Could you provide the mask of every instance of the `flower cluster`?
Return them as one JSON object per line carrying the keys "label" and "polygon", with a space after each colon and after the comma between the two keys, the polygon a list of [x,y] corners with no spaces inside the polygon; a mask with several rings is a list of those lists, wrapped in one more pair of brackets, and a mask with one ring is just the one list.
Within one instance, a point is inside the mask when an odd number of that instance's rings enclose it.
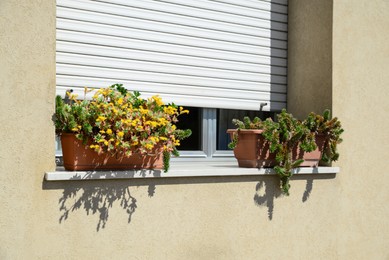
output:
{"label": "flower cluster", "polygon": [[[172,152],[177,151],[175,147],[180,145],[180,139],[177,135],[176,123],[180,114],[189,113],[189,111],[177,106],[173,104],[165,104],[159,96],[154,96],[148,99],[142,99],[139,92],[128,92],[120,85],[114,85],[107,88],[97,90],[91,100],[77,100],[75,95],[69,93],[70,104],[63,103],[62,99],[57,97],[56,116],[56,126],[57,132],[68,132],[75,133],[77,137],[89,145],[89,147],[99,153],[106,152],[116,155],[130,156],[134,153],[149,154],[153,154],[157,148],[163,147],[164,152]],[[190,135],[190,131],[187,131],[186,137]],[[90,90],[85,89],[85,93]]]}

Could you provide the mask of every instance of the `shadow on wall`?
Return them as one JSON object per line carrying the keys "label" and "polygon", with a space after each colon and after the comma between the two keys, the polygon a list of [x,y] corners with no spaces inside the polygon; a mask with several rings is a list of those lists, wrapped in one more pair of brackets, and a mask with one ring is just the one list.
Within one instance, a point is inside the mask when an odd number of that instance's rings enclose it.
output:
{"label": "shadow on wall", "polygon": [[[280,187],[280,183],[278,177],[272,176],[264,176],[257,184],[255,190],[254,201],[256,205],[261,206],[266,206],[268,211],[268,219],[272,220],[273,216],[274,206],[274,199],[282,196]],[[331,179],[335,178],[335,174],[315,175],[306,175],[300,174],[302,175],[294,175],[291,179],[292,184],[291,193],[293,193],[293,180],[306,180],[306,185],[305,190],[302,196],[302,202],[306,202],[309,198],[311,194],[313,187],[313,183],[314,179],[318,180],[319,179]]]}
{"label": "shadow on wall", "polygon": [[274,204],[274,199],[282,195],[279,187],[279,180],[273,176],[265,176],[264,178],[257,183],[255,190],[254,201],[256,205],[261,206],[266,206],[268,211],[268,220],[272,220],[273,216]]}
{"label": "shadow on wall", "polygon": [[[71,181],[64,183],[51,183],[43,182],[43,189],[63,189],[62,195],[58,201],[60,214],[59,223],[66,221],[71,213],[80,210],[85,210],[86,215],[93,215],[97,214],[99,218],[96,229],[98,231],[106,226],[106,224],[109,218],[109,211],[114,206],[122,208],[126,215],[128,213],[128,223],[130,223],[131,219],[137,208],[137,200],[131,193],[128,183],[113,181],[92,181],[82,182]],[[153,188],[150,184],[149,190],[149,194],[153,194]]]}
{"label": "shadow on wall", "polygon": [[[122,180],[91,180],[79,181],[51,182],[43,181],[42,186],[43,190],[63,190],[62,194],[58,201],[60,214],[58,223],[62,223],[68,219],[71,213],[80,210],[84,210],[87,215],[98,215],[99,219],[96,227],[97,231],[105,228],[109,218],[110,209],[114,207],[118,207],[122,208],[123,212],[128,215],[128,223],[131,223],[132,217],[135,212],[138,208],[137,199],[131,194],[131,189],[135,187],[148,186],[148,196],[151,197],[155,196],[156,187],[160,185],[178,185],[195,184],[199,183],[203,184],[249,182],[255,183],[259,180],[255,187],[254,201],[257,206],[267,206],[268,219],[272,220],[274,212],[274,200],[282,195],[279,186],[279,180],[277,176],[240,176],[238,177],[225,177],[227,178],[213,177],[179,178],[158,178],[152,179],[146,178],[142,179]],[[314,179],[322,179],[335,178],[334,174],[326,175],[294,175],[291,180],[307,180],[306,189],[302,198],[303,202],[307,201],[312,191]],[[247,201],[248,205],[253,202]]]}

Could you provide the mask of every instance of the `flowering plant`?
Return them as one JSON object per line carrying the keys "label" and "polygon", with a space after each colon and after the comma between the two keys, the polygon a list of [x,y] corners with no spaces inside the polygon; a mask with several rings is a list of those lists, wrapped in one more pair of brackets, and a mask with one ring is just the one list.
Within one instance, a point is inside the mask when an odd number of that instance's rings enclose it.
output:
{"label": "flowering plant", "polygon": [[[115,156],[124,156],[128,157],[135,153],[146,154],[150,154],[154,153],[157,146],[163,147],[164,159],[164,167],[166,172],[169,166],[170,154],[179,155],[176,147],[180,145],[180,140],[189,136],[191,133],[190,129],[184,130],[176,129],[176,123],[180,114],[189,113],[189,111],[177,106],[173,104],[165,104],[159,96],[154,96],[148,99],[142,99],[139,92],[129,92],[120,84],[116,84],[106,88],[97,90],[91,100],[78,100],[76,95],[69,93],[67,100],[63,101],[61,97],[57,95],[56,102],[55,124],[57,134],[65,133],[75,133],[76,137],[84,142],[89,144],[89,148],[99,153],[105,152]],[[85,95],[89,90],[85,87]]]}

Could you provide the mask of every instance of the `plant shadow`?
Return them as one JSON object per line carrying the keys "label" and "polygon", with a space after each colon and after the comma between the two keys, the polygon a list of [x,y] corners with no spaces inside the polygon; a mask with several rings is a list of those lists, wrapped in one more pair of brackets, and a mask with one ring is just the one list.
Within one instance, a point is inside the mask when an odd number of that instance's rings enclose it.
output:
{"label": "plant shadow", "polygon": [[281,192],[279,188],[279,183],[278,179],[273,176],[263,176],[263,177],[257,184],[255,190],[254,201],[257,206],[266,206],[268,210],[268,220],[272,220],[273,216],[274,206],[274,199],[279,197],[281,196]]}
{"label": "plant shadow", "polygon": [[[276,198],[283,196],[281,192],[279,178],[273,175],[274,176],[263,176],[256,186],[255,190],[254,201],[257,206],[266,206],[268,211],[268,219],[271,220],[273,219],[274,209],[274,202]],[[335,174],[310,175],[306,174],[299,174],[293,176],[291,180],[306,180],[306,185],[305,190],[302,196],[302,202],[305,203],[309,199],[313,189],[313,185],[314,179],[318,180],[323,179],[331,179],[335,178]]]}
{"label": "plant shadow", "polygon": [[[205,183],[207,184],[243,182],[257,183],[255,187],[254,203],[258,206],[262,206],[267,207],[268,219],[272,221],[274,213],[274,205],[275,199],[281,196],[281,191],[279,187],[279,178],[274,175],[264,175],[260,176],[229,176],[224,178],[218,177],[173,178],[145,178],[126,180],[89,180],[83,181],[77,180],[52,182],[42,181],[42,188],[45,190],[63,190],[58,202],[60,215],[58,223],[62,223],[69,219],[70,215],[79,210],[84,210],[87,216],[94,215],[98,215],[97,232],[105,228],[109,219],[110,211],[113,207],[117,208],[121,208],[128,217],[127,223],[131,223],[133,216],[139,207],[137,198],[133,194],[134,188],[143,187],[147,187],[147,196],[152,197],[156,195],[156,186],[167,185],[181,185]],[[293,176],[291,180],[306,180],[307,182],[305,191],[302,200],[304,202],[308,200],[311,194],[314,179],[325,179],[334,178],[336,174],[310,175],[299,174]]]}
{"label": "plant shadow", "polygon": [[[138,207],[138,201],[133,195],[131,191],[135,183],[124,182],[119,180],[104,181],[96,180],[94,181],[82,182],[78,181],[58,182],[43,182],[43,189],[62,189],[63,191],[61,196],[58,201],[59,209],[60,212],[59,223],[63,223],[70,217],[71,213],[74,213],[79,210],[84,210],[87,216],[92,215],[98,215],[98,222],[96,228],[97,232],[105,228],[110,215],[110,209],[120,207],[124,213],[128,215],[127,223],[131,223],[133,215],[136,211]],[[149,181],[148,188],[148,196],[153,197],[155,193],[156,185]],[[141,182],[136,183],[139,185],[145,186],[145,184]]]}
{"label": "plant shadow", "polygon": [[59,200],[59,207],[61,214],[59,221],[61,223],[69,218],[69,212],[73,212],[82,208],[85,209],[87,215],[93,214],[98,214],[99,220],[96,228],[98,232],[100,229],[105,227],[109,217],[109,211],[115,202],[119,203],[121,208],[128,214],[128,223],[130,223],[132,216],[135,212],[137,207],[137,202],[136,198],[132,196],[128,186],[123,186],[121,187],[117,186],[114,188],[106,186],[104,187],[95,187],[71,188],[64,189],[62,196]]}

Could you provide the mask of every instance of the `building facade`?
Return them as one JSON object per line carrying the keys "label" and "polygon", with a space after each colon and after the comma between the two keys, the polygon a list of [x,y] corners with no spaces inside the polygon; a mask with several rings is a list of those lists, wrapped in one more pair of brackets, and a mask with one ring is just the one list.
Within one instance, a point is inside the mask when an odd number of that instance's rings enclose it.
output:
{"label": "building facade", "polygon": [[275,176],[205,177],[190,178],[44,182],[44,172],[55,170],[54,151],[54,127],[51,119],[53,114],[56,80],[56,6],[54,1],[7,1],[0,2],[0,120],[1,124],[0,161],[1,208],[0,219],[0,259],[89,259],[93,258],[138,259],[318,259],[388,259],[389,253],[388,190],[385,180],[389,143],[388,132],[389,120],[385,113],[389,108],[389,72],[389,31],[389,3],[384,0],[306,1],[288,1],[288,68],[287,109],[298,117],[303,117],[311,111],[319,112],[328,107],[341,120],[345,131],[340,149],[340,159],[336,164],[341,170],[337,175],[307,175],[294,177],[290,197],[280,197]]}

